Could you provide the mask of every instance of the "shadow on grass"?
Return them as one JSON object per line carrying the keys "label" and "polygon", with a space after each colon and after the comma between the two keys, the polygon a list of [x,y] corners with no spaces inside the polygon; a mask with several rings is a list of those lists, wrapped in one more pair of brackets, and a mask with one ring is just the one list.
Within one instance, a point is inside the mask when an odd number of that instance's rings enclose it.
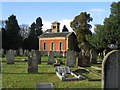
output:
{"label": "shadow on grass", "polygon": [[[32,73],[16,73],[12,72],[14,73],[2,72],[2,74],[34,74]],[[55,74],[55,72],[37,72],[39,73],[34,73],[37,74]]]}

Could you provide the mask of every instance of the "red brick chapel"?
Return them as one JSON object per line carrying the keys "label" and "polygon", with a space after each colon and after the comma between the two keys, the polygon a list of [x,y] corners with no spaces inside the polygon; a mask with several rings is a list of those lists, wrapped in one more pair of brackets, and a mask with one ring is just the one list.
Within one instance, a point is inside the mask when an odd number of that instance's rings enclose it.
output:
{"label": "red brick chapel", "polygon": [[51,29],[46,30],[43,34],[38,37],[39,39],[39,51],[46,52],[47,52],[48,56],[49,54],[49,52],[52,51],[62,52],[64,57],[65,52],[70,49],[70,50],[74,50],[75,46],[75,40],[73,40],[77,37],[76,36],[74,32],[60,32],[60,23],[55,21],[55,22],[52,23],[51,28]]}

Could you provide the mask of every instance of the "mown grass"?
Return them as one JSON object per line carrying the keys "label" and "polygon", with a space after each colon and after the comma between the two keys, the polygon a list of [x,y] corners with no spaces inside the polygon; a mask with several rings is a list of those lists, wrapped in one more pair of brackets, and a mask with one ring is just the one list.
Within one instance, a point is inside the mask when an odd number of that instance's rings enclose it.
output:
{"label": "mown grass", "polygon": [[[47,82],[53,83],[55,88],[101,88],[101,81],[90,81],[86,80],[78,81],[61,81],[57,76],[54,71],[54,66],[52,65],[47,65],[47,61],[48,57],[46,56],[44,57],[42,57],[42,64],[38,65],[39,69],[38,67],[38,72],[40,73],[36,74],[28,74],[27,70],[28,66],[28,63],[22,59],[25,58],[26,57],[21,58],[23,57],[16,57],[15,59],[15,63],[14,65],[10,65],[6,64],[6,60],[7,59],[3,58],[2,67],[2,88],[34,88],[35,90],[36,84],[41,83],[49,83]],[[76,66],[75,68],[71,68],[71,70],[74,70],[78,68]]]}

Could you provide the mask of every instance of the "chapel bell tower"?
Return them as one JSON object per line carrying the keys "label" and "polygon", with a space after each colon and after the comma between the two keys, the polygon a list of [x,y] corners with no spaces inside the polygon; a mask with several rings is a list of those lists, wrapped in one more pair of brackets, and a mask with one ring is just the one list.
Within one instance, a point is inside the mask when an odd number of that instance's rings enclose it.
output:
{"label": "chapel bell tower", "polygon": [[54,33],[58,33],[60,30],[60,23],[56,21],[52,23],[51,27],[52,31],[50,32]]}

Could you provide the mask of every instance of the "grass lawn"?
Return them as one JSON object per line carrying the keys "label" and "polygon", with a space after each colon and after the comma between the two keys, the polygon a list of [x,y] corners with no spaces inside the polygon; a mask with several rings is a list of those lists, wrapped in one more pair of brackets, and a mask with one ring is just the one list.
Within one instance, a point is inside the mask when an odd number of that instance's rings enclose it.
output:
{"label": "grass lawn", "polygon": [[[53,83],[55,88],[101,88],[101,81],[91,81],[87,80],[77,81],[61,81],[57,76],[54,71],[54,69],[53,65],[47,65],[47,58],[49,57],[44,56],[46,57],[42,57],[42,64],[39,65],[38,68],[39,66],[38,72],[40,73],[36,74],[28,74],[27,70],[28,66],[27,62],[23,60],[27,57],[20,58],[22,57],[16,57],[15,59],[15,63],[14,65],[10,65],[6,64],[6,60],[4,57],[2,60],[2,88],[35,88],[36,86],[36,84],[41,83],[49,83],[47,82]],[[71,68],[71,70],[74,70],[78,68],[76,66],[75,68]],[[89,76],[90,79],[92,77],[93,79],[92,74],[87,76]],[[63,60],[65,60],[64,58]]]}

